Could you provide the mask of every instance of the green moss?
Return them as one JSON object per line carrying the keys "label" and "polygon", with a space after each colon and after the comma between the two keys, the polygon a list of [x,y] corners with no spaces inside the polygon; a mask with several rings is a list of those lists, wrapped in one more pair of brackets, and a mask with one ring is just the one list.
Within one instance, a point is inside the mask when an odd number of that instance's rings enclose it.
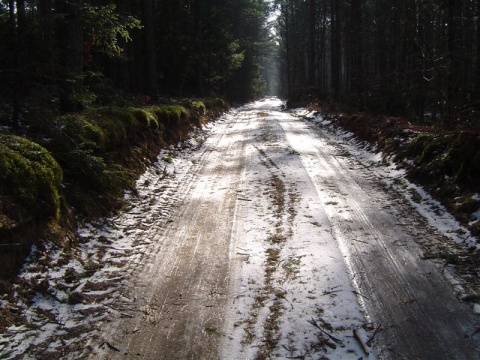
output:
{"label": "green moss", "polygon": [[127,145],[130,138],[135,137],[134,134],[140,131],[140,124],[131,108],[104,108],[85,113],[65,116],[59,119],[57,123],[57,134],[56,132],[57,147],[54,152],[63,158],[64,156],[59,153],[69,153],[79,150],[97,154],[114,151]]}
{"label": "green moss", "polygon": [[19,136],[0,135],[0,195],[8,196],[23,209],[22,213],[26,216],[31,216],[40,217],[44,216],[58,219],[60,215],[60,202],[59,187],[62,182],[63,176],[62,170],[55,160],[46,149],[37,144]]}
{"label": "green moss", "polygon": [[171,121],[179,123],[182,120],[188,118],[189,114],[186,108],[180,105],[169,105],[167,106],[162,106],[161,109],[164,114],[165,114],[168,121]]}
{"label": "green moss", "polygon": [[188,107],[192,112],[195,116],[205,116],[206,114],[206,108],[205,104],[201,101],[192,101],[187,105]]}
{"label": "green moss", "polygon": [[59,133],[59,139],[65,147],[70,148],[75,147],[88,148],[103,149],[105,145],[105,134],[101,127],[93,121],[89,120],[86,115],[69,115],[59,118],[57,125]]}
{"label": "green moss", "polygon": [[[76,114],[62,117],[57,122],[57,126],[51,142],[47,143],[63,168],[65,173],[68,190],[65,195],[69,204],[73,206],[78,213],[85,215],[100,215],[120,206],[124,189],[132,186],[133,174],[123,165],[130,164],[130,168],[140,167],[137,162],[150,155],[143,151],[137,156],[137,148],[144,149],[145,142],[152,143],[158,140],[157,131],[142,123],[142,118],[154,126],[158,126],[156,118],[146,110],[133,108],[102,108],[80,114]],[[100,194],[102,198],[102,205],[94,205]]]}
{"label": "green moss", "polygon": [[109,149],[114,151],[114,148],[128,145],[129,139],[135,138],[136,136],[141,130],[142,121],[137,117],[134,108],[109,108],[100,110],[101,116],[96,121],[104,131],[107,136],[107,142],[110,146]]}
{"label": "green moss", "polygon": [[100,118],[96,119],[96,123],[101,130],[104,135],[103,142],[103,146],[105,151],[111,151],[125,144],[127,140],[127,126],[123,122],[109,116],[103,116]]}
{"label": "green moss", "polygon": [[80,125],[79,134],[83,135],[85,138],[94,142],[101,148],[105,142],[105,135],[102,129],[96,124],[84,118],[78,118],[77,121],[78,121],[77,125]]}
{"label": "green moss", "polygon": [[[5,221],[30,216],[40,209],[48,216],[58,218],[61,207],[74,206],[75,210],[82,213],[83,209],[82,202],[95,209],[93,200],[101,193],[104,202],[117,203],[116,197],[122,197],[123,191],[126,187],[132,186],[133,174],[126,168],[139,170],[142,166],[138,164],[146,158],[153,158],[161,146],[184,139],[192,126],[200,126],[206,115],[212,115],[212,109],[229,108],[223,99],[215,99],[189,101],[182,105],[177,103],[139,108],[133,107],[111,107],[89,109],[81,113],[63,115],[48,123],[52,126],[46,136],[51,140],[42,143],[53,155],[39,145],[22,138],[3,136],[1,142],[0,169],[0,216],[5,208],[2,204],[14,203],[15,216],[4,216]],[[62,181],[65,175],[65,200],[61,201],[58,189]],[[91,195],[93,201],[81,200]],[[5,224],[0,221],[0,228],[7,228]]]}
{"label": "green moss", "polygon": [[163,157],[162,160],[166,162],[171,163],[173,162],[173,157],[171,155],[167,155]]}
{"label": "green moss", "polygon": [[133,181],[135,177],[133,173],[124,168],[118,164],[113,164],[106,167],[102,172],[99,177],[101,189],[111,196],[116,197],[121,197],[125,189],[133,186]]}
{"label": "green moss", "polygon": [[220,98],[210,98],[203,101],[208,111],[209,110],[221,110],[223,111],[228,110],[229,107],[225,100]]}
{"label": "green moss", "polygon": [[163,105],[161,106],[152,107],[151,110],[157,117],[160,125],[161,130],[166,132],[167,138],[171,141],[176,141],[181,140],[188,131],[190,127],[190,115],[188,111],[184,106],[178,105]]}
{"label": "green moss", "polygon": [[158,129],[159,127],[158,117],[156,116],[154,112],[149,111],[145,109],[136,108],[132,108],[132,112],[136,119],[142,124],[150,128],[154,129]]}
{"label": "green moss", "polygon": [[120,120],[124,125],[125,128],[130,129],[134,128],[137,124],[137,120],[135,116],[135,115],[130,108],[113,108],[109,110],[112,118]]}
{"label": "green moss", "polygon": [[188,118],[188,113],[186,108],[180,105],[165,105],[161,106],[156,106],[151,109],[157,117],[158,121],[163,122],[170,123],[174,123],[179,121],[183,118]]}
{"label": "green moss", "polygon": [[452,140],[449,137],[429,134],[421,134],[409,143],[404,153],[404,155],[415,159],[416,164],[426,164],[442,162],[444,161],[442,159],[446,157],[448,147],[448,143]]}
{"label": "green moss", "polygon": [[412,157],[419,159],[424,150],[425,146],[425,145],[430,139],[430,135],[425,134],[421,134],[411,141],[408,145],[406,151],[406,155]]}
{"label": "green moss", "polygon": [[443,149],[444,151],[444,142],[439,139],[432,138],[424,144],[423,152],[421,153],[420,157],[420,161],[423,162],[428,162],[435,158],[435,156],[439,154]]}

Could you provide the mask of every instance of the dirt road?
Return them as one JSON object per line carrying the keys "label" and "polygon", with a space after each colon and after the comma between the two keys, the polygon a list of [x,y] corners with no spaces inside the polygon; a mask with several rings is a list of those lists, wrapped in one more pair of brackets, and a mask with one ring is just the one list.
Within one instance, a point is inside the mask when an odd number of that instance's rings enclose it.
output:
{"label": "dirt road", "polygon": [[[422,258],[422,243],[436,242],[442,236],[427,226],[399,195],[386,188],[377,177],[336,143],[324,136],[321,129],[279,110],[279,100],[271,99],[249,105],[221,124],[197,152],[188,177],[174,190],[177,201],[168,222],[155,221],[159,207],[145,207],[139,215],[148,220],[148,230],[137,234],[151,242],[148,253],[136,267],[134,278],[113,307],[117,309],[116,316],[102,326],[103,346],[96,356],[107,359],[287,359],[360,359],[480,359],[478,317],[467,304],[458,301],[440,266]],[[160,179],[157,184],[149,184],[155,194],[163,191]],[[354,334],[366,343],[372,336],[371,346],[364,349]]]}

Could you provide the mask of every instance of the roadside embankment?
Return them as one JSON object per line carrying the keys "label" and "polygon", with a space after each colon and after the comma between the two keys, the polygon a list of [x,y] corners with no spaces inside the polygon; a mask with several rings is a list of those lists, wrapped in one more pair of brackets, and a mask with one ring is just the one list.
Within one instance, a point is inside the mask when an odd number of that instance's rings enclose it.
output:
{"label": "roadside embankment", "polygon": [[0,136],[0,260],[3,265],[0,269],[0,282],[14,277],[33,244],[41,245],[42,241],[54,242],[60,246],[67,246],[75,239],[76,219],[99,217],[122,207],[124,189],[133,188],[134,181],[157,156],[161,149],[183,140],[194,127],[200,127],[228,109],[228,105],[221,99],[189,100],[158,105],[136,107],[97,107],[88,109],[80,113],[56,114],[47,119],[43,117],[26,121],[22,136],[13,135],[3,129]]}

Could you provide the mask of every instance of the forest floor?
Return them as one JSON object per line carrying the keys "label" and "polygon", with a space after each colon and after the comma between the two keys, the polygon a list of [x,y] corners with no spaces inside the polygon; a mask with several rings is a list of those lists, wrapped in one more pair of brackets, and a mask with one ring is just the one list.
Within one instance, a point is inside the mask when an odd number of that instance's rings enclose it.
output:
{"label": "forest floor", "polygon": [[473,287],[453,263],[428,255],[458,249],[478,249],[477,240],[422,189],[406,179],[405,171],[361,143],[320,114],[302,110],[285,112],[279,99],[266,99],[234,110],[196,133],[187,141],[160,153],[157,163],[138,179],[136,193],[127,193],[128,208],[117,216],[82,226],[80,230],[81,244],[69,253],[51,246],[34,251],[23,271],[14,296],[2,299],[2,307],[22,315],[24,320],[0,336],[0,354],[7,358],[189,359],[363,359],[476,359],[480,357],[480,301]]}

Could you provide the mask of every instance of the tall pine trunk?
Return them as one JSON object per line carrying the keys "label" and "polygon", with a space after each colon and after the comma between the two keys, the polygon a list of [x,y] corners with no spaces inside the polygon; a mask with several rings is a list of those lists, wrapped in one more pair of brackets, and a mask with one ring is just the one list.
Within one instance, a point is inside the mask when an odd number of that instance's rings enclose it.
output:
{"label": "tall pine trunk", "polygon": [[59,41],[60,49],[61,79],[64,79],[61,89],[60,100],[60,110],[67,112],[74,111],[80,111],[83,107],[80,100],[75,98],[75,94],[80,86],[81,86],[79,76],[82,72],[83,51],[82,44],[81,6],[84,0],[72,0],[68,1],[56,0],[56,6],[57,12],[60,16],[57,29],[57,37]]}
{"label": "tall pine trunk", "polygon": [[197,93],[202,97],[204,93],[203,84],[203,65],[202,60],[203,44],[202,42],[203,38],[202,31],[203,33],[202,12],[202,6],[200,0],[194,0],[193,9],[194,20],[195,40],[194,48],[195,58],[196,63],[195,66],[195,80],[197,89]]}
{"label": "tall pine trunk", "polygon": [[316,0],[309,0],[309,35],[308,33],[309,38],[308,57],[308,77],[307,82],[309,86],[315,86],[315,67],[316,59],[315,55],[316,43]]}
{"label": "tall pine trunk", "polygon": [[[14,75],[13,107],[12,124],[14,131],[18,131],[20,123],[20,115],[22,103],[24,100],[26,88],[27,76],[27,61],[28,57],[27,48],[27,25],[25,9],[25,0],[16,0],[16,30],[15,27],[15,21],[13,25],[15,48],[15,57],[16,61]],[[12,12],[14,3],[10,2]],[[14,21],[14,14],[11,14],[12,20]]]}
{"label": "tall pine trunk", "polygon": [[340,0],[331,0],[331,43],[332,49],[331,53],[332,71],[332,79],[333,95],[335,100],[339,100],[341,91],[341,69],[342,59],[341,36],[341,4]]}
{"label": "tall pine trunk", "polygon": [[54,83],[55,81],[54,56],[53,30],[52,13],[52,0],[39,0],[39,9],[41,21],[41,39],[42,43],[41,52],[41,60],[44,64],[44,68],[47,75]]}
{"label": "tall pine trunk", "polygon": [[156,85],[156,78],[157,74],[156,67],[156,63],[155,42],[154,38],[153,15],[153,0],[142,0],[142,20],[144,28],[144,57],[145,65],[144,74],[145,94],[155,101],[157,96]]}
{"label": "tall pine trunk", "polygon": [[352,14],[351,19],[351,32],[352,56],[352,64],[351,73],[352,89],[354,93],[360,100],[362,103],[363,83],[363,62],[362,58],[363,54],[363,44],[362,13],[362,0],[352,0],[351,7]]}
{"label": "tall pine trunk", "polygon": [[463,50],[461,46],[461,28],[460,23],[461,15],[461,4],[460,0],[447,0],[447,16],[448,38],[447,42],[448,48],[449,69],[447,83],[447,121],[451,124],[458,118],[462,100],[462,93],[460,85],[462,69],[462,63],[461,59]]}
{"label": "tall pine trunk", "polygon": [[480,0],[476,0],[476,14],[477,18],[476,25],[476,65],[475,63],[476,68],[475,85],[475,90],[476,94],[480,94]]}
{"label": "tall pine trunk", "polygon": [[[9,42],[8,47],[10,55],[9,64],[11,68],[16,69],[18,65],[17,55],[18,51],[18,38],[16,17],[15,0],[8,0],[9,12],[9,38]],[[20,107],[20,95],[17,88],[16,79],[16,71],[15,69],[11,76],[11,85],[13,89],[12,96],[13,107],[12,118],[11,122],[14,129],[18,128],[19,123]]]}
{"label": "tall pine trunk", "polygon": [[[293,18],[293,10],[291,10],[294,5],[290,4],[286,6],[285,13],[285,20],[286,42],[286,58],[287,76],[288,96],[291,96],[293,92],[292,79],[292,67],[291,34],[290,27],[291,29],[291,18]],[[290,16],[290,9],[292,14]]]}

